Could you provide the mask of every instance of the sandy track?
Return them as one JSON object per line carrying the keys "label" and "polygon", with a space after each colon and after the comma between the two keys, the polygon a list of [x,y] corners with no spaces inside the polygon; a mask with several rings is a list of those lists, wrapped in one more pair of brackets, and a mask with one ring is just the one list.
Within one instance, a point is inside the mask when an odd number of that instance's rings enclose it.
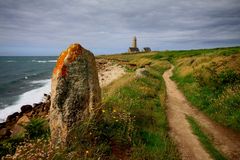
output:
{"label": "sandy track", "polygon": [[186,102],[185,98],[177,88],[176,84],[170,79],[172,72],[173,66],[170,70],[166,71],[163,75],[164,80],[165,80],[167,91],[167,115],[169,123],[170,129],[170,134],[176,142],[179,150],[181,154],[183,160],[207,160],[211,159],[209,155],[203,148],[195,135],[192,133],[191,128],[185,117],[185,114],[187,114],[190,107]]}
{"label": "sandy track", "polygon": [[186,119],[186,115],[192,116],[203,126],[205,131],[212,136],[215,144],[224,154],[228,156],[229,159],[240,159],[240,134],[233,131],[214,122],[195,108],[190,105],[182,93],[178,89],[176,84],[170,78],[172,75],[172,71],[174,67],[172,66],[170,70],[166,71],[163,75],[166,84],[167,90],[167,104],[168,108],[167,110],[168,118],[170,129],[170,133],[172,137],[176,140],[178,148],[182,155],[182,159],[202,159],[206,160],[212,158],[208,154],[202,147],[196,136],[192,134],[191,128]]}

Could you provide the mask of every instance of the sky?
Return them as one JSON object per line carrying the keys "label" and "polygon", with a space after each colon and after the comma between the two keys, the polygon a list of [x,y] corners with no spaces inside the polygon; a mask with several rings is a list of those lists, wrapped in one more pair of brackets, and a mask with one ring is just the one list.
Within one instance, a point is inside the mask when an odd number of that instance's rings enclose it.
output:
{"label": "sky", "polygon": [[0,0],[0,56],[54,56],[58,55],[72,43],[79,43],[85,48],[90,50],[95,54],[106,54],[126,52],[130,46],[133,36],[137,36],[138,44],[138,48],[149,47],[153,50],[172,50],[187,49],[208,48],[234,46],[240,46],[240,0],[121,0],[117,1],[113,0]]}

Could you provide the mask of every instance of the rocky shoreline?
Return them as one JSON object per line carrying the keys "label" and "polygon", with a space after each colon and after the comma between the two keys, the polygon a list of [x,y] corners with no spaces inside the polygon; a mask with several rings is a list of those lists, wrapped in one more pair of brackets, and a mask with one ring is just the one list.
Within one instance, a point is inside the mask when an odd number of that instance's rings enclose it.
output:
{"label": "rocky shoreline", "polygon": [[33,104],[34,105],[25,105],[21,107],[21,111],[20,112],[16,112],[8,116],[5,122],[0,123],[0,141],[11,137],[22,131],[24,129],[21,127],[21,123],[22,124],[29,122],[30,119],[35,118],[46,118],[48,117],[48,113],[50,106],[51,102],[50,101],[50,95],[44,94],[44,99],[46,99],[42,102]]}

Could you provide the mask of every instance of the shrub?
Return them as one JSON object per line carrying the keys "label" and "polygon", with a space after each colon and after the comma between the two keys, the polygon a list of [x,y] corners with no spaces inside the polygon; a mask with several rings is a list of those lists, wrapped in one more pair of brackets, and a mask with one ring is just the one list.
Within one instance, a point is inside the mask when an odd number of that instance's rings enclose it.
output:
{"label": "shrub", "polygon": [[33,120],[32,118],[28,124],[23,126],[26,130],[26,137],[30,139],[44,138],[48,138],[50,134],[50,130],[48,124],[48,122],[46,120],[38,118],[34,118]]}

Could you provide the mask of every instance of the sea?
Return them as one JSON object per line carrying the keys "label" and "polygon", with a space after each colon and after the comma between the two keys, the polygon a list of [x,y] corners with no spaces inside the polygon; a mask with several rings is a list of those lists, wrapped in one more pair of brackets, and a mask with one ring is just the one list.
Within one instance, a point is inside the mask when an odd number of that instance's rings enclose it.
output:
{"label": "sea", "polygon": [[55,65],[57,57],[45,57],[41,56],[37,57],[36,56],[32,57],[8,57],[2,56],[0,59],[0,123],[6,120],[7,116],[15,112],[19,112],[21,107],[22,106],[28,104],[33,105],[34,103],[38,103],[42,101],[45,94],[50,94],[51,78],[52,71]]}

